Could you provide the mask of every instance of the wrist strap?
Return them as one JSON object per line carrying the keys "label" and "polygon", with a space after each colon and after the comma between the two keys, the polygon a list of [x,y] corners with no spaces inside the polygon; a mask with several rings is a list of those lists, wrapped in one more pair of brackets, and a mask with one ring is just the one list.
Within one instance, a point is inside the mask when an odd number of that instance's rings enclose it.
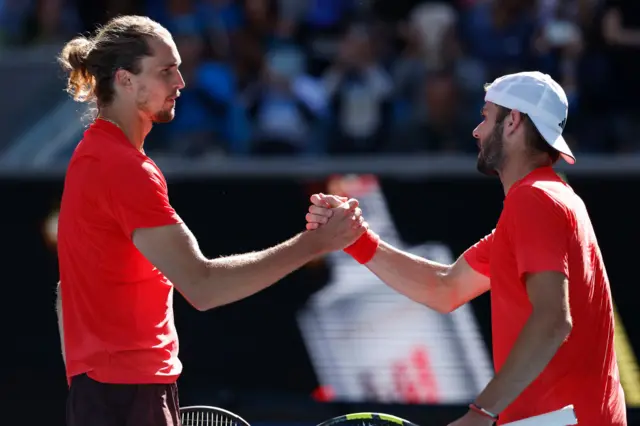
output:
{"label": "wrist strap", "polygon": [[496,420],[498,419],[498,415],[494,414],[487,410],[481,407],[474,403],[469,404],[469,409],[483,416]]}
{"label": "wrist strap", "polygon": [[361,264],[366,264],[373,258],[379,245],[379,236],[372,231],[370,229],[351,245],[344,249],[344,252],[350,255]]}

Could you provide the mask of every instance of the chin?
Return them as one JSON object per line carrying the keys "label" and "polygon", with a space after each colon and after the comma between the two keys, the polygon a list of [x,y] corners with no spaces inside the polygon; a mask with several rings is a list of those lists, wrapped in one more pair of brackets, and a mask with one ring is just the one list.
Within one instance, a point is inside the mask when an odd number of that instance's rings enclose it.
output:
{"label": "chin", "polygon": [[175,117],[175,112],[173,109],[169,111],[163,111],[159,113],[154,115],[153,120],[154,123],[168,123],[172,121]]}
{"label": "chin", "polygon": [[497,170],[489,164],[488,163],[480,154],[478,158],[476,166],[478,171],[483,174],[487,176],[497,176],[498,174]]}

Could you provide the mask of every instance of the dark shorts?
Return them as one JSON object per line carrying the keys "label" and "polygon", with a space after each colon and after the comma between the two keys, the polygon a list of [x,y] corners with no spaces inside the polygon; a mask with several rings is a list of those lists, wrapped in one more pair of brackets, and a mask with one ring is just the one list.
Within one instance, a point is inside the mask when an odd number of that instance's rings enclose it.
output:
{"label": "dark shorts", "polygon": [[120,384],[107,384],[98,382],[83,374],[72,378],[67,403],[67,426],[180,426],[178,393],[176,384],[144,384],[140,385]]}

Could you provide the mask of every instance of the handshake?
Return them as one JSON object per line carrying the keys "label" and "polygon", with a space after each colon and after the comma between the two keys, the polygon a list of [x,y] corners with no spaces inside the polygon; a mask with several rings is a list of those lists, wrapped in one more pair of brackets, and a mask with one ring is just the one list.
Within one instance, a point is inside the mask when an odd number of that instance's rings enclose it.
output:
{"label": "handshake", "polygon": [[320,194],[313,194],[310,199],[312,203],[306,216],[306,228],[310,237],[318,244],[322,252],[330,252],[343,249],[361,264],[367,263],[374,255],[379,243],[379,239],[377,235],[368,229],[368,224],[364,219],[357,200],[333,195]]}

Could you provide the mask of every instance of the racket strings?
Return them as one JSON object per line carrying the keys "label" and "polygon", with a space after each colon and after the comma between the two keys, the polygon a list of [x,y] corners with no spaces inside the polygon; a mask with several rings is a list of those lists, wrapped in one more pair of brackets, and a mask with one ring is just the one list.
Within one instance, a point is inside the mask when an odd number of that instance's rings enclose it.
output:
{"label": "racket strings", "polygon": [[240,426],[237,420],[229,417],[217,412],[205,411],[191,411],[182,413],[181,418],[182,426]]}

